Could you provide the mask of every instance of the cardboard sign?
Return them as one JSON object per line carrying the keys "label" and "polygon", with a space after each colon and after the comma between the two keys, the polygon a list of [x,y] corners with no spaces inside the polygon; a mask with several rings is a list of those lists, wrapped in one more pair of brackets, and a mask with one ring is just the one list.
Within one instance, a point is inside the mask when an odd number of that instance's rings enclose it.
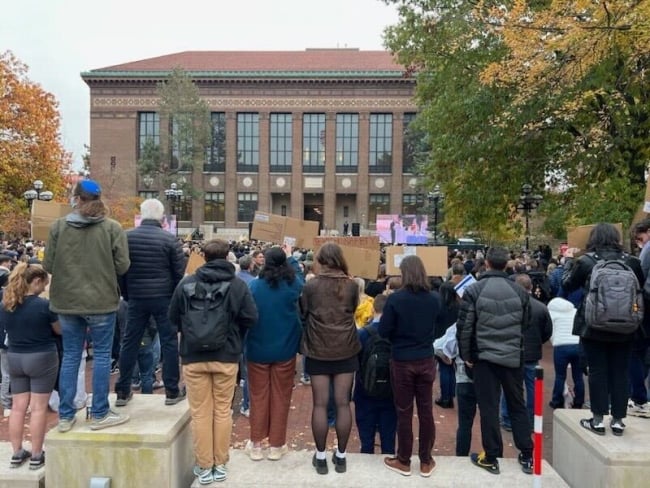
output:
{"label": "cardboard sign", "polygon": [[379,236],[354,236],[336,237],[318,236],[313,239],[315,253],[325,242],[333,242],[341,246],[351,247],[364,249],[375,250],[379,251],[380,247]]}
{"label": "cardboard sign", "polygon": [[31,211],[31,238],[35,240],[47,241],[49,234],[49,230],[51,226],[56,220],[69,214],[74,209],[68,204],[38,200],[33,200]]}
{"label": "cardboard sign", "polygon": [[409,255],[417,255],[422,261],[428,276],[446,276],[448,269],[448,251],[446,246],[435,246],[431,247],[419,246],[390,246],[386,248],[386,271],[387,275],[401,275],[399,267],[403,258]]}
{"label": "cardboard sign", "polygon": [[197,269],[204,265],[206,261],[200,254],[193,252],[189,256],[185,271],[185,275],[191,275],[195,273]]}
{"label": "cardboard sign", "polygon": [[[567,244],[569,248],[575,248],[585,250],[586,248],[590,233],[595,226],[595,224],[590,225],[585,225],[567,229]],[[622,239],[624,238],[622,228],[622,223],[613,224],[617,229]]]}
{"label": "cardboard sign", "polygon": [[375,280],[378,275],[378,270],[380,262],[380,250],[366,249],[357,247],[345,246],[340,246],[348,266],[349,273],[353,276]]}
{"label": "cardboard sign", "polygon": [[261,212],[255,212],[251,233],[251,238],[262,241],[271,242],[278,244],[288,244],[293,247],[304,248],[313,248],[313,238],[318,235],[319,222],[315,221],[308,221]]}

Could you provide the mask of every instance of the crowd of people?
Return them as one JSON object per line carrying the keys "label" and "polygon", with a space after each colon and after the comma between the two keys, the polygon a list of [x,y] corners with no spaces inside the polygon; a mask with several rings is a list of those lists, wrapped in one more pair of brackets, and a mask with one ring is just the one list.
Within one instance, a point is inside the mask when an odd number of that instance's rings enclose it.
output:
{"label": "crowd of people", "polygon": [[[232,424],[233,399],[238,385],[244,390],[240,413],[249,417],[250,435],[245,450],[252,461],[279,461],[288,451],[287,428],[296,373],[312,390],[311,428],[316,448],[311,462],[317,474],[328,474],[327,439],[330,426],[335,428],[337,444],[330,461],[337,474],[347,471],[346,450],[351,431],[356,422],[362,453],[374,453],[377,434],[385,468],[404,476],[412,475],[413,417],[417,407],[419,475],[431,476],[437,464],[432,455],[436,437],[432,406],[459,409],[455,452],[491,474],[500,474],[498,458],[503,456],[502,429],[512,431],[522,472],[533,473],[532,411],[534,373],[547,340],[552,342],[555,373],[551,408],[584,408],[588,399],[592,417],[581,419],[581,426],[598,435],[606,435],[605,418],[611,411],[610,428],[614,435],[623,435],[627,413],[650,418],[646,386],[650,312],[637,330],[627,334],[593,331],[585,315],[590,276],[599,260],[623,261],[634,271],[640,290],[650,270],[650,220],[635,225],[631,234],[640,251],[639,258],[623,252],[622,237],[610,223],[594,226],[585,250],[571,249],[555,260],[544,246],[536,254],[512,252],[496,246],[483,251],[450,251],[447,276],[430,277],[420,257],[407,255],[400,263],[400,276],[387,276],[382,262],[375,280],[351,276],[341,247],[330,241],[316,251],[296,249],[287,244],[234,243],[215,239],[195,245],[183,243],[162,228],[164,206],[153,198],[141,203],[141,225],[127,233],[110,217],[97,182],[83,179],[74,189],[74,211],[52,225],[47,243],[7,243],[0,255],[2,358],[1,407],[10,414],[11,466],[38,469],[44,465],[45,416],[54,390],[58,396],[58,429],[62,434],[74,428],[79,402],[79,370],[87,343],[93,347],[92,396],[88,401],[92,431],[129,422],[122,408],[133,400],[133,378],[139,375],[142,394],[151,393],[156,385],[165,388],[164,406],[188,401],[196,465],[192,469],[200,484],[226,480]],[[471,452],[472,427],[478,406],[483,452]],[[195,273],[185,274],[188,254],[198,252],[206,262]],[[159,343],[163,381],[157,381],[152,343]],[[110,372],[119,372],[114,407],[109,404]],[[32,439],[31,452],[23,447],[24,422],[28,414]],[[439,395],[433,395],[435,378],[439,378]],[[572,385],[566,379],[571,364]],[[473,283],[462,285],[471,274]],[[588,372],[588,397],[584,380]]]}

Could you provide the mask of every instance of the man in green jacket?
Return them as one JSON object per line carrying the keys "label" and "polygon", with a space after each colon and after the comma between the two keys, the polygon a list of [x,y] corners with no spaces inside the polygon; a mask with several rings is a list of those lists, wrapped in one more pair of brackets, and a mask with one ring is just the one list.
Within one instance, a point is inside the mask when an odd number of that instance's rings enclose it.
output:
{"label": "man in green jacket", "polygon": [[117,280],[130,266],[128,246],[125,233],[117,221],[107,218],[108,209],[102,201],[100,187],[94,180],[81,180],[73,191],[72,203],[74,211],[53,223],[50,229],[43,266],[52,276],[50,291],[50,309],[58,314],[62,330],[63,356],[59,382],[60,390],[60,399],[58,431],[65,432],[71,430],[76,420],[76,410],[73,403],[76,392],[77,375],[88,330],[92,339],[94,354],[91,417],[91,430],[97,430],[127,422],[130,417],[110,411],[108,399],[112,343],[120,294]]}

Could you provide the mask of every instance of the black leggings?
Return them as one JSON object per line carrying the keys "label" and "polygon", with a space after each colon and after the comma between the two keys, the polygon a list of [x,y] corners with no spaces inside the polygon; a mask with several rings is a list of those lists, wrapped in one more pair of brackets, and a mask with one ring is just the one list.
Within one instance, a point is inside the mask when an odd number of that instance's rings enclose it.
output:
{"label": "black leggings", "polygon": [[353,381],[354,372],[331,375],[311,375],[311,382],[313,402],[312,419],[312,430],[317,451],[325,451],[328,432],[327,408],[331,382],[333,383],[334,397],[336,408],[336,420],[335,427],[339,452],[345,452],[352,425],[352,419],[350,405],[350,399]]}

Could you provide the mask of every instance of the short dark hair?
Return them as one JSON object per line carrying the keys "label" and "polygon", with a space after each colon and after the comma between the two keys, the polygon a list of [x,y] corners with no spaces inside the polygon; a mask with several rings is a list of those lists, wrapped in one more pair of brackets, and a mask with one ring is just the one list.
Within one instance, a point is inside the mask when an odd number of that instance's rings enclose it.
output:
{"label": "short dark hair", "polygon": [[211,261],[217,259],[226,259],[229,252],[229,243],[224,240],[220,239],[212,239],[206,243],[203,247],[203,251],[206,261]]}
{"label": "short dark hair", "polygon": [[598,249],[610,249],[618,251],[622,251],[623,249],[621,242],[621,237],[619,231],[613,224],[607,223],[598,223],[591,231],[586,245],[587,251],[595,251]]}
{"label": "short dark hair", "polygon": [[499,271],[503,271],[505,268],[510,256],[508,250],[503,247],[497,246],[490,248],[487,253],[486,259],[492,269]]}
{"label": "short dark hair", "polygon": [[374,299],[373,304],[373,308],[375,313],[379,314],[383,313],[383,311],[385,304],[387,300],[387,296],[382,294],[378,294]]}

